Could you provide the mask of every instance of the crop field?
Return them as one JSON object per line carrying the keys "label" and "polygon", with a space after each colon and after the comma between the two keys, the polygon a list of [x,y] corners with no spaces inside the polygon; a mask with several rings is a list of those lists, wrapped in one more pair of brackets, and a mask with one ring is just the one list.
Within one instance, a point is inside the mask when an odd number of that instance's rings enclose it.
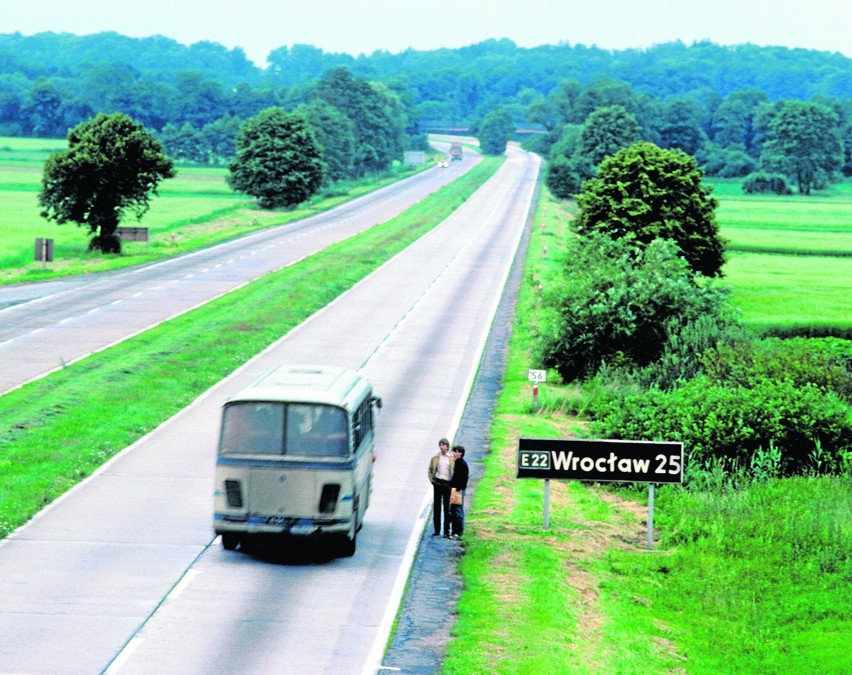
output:
{"label": "crop field", "polygon": [[806,197],[797,194],[785,196],[743,194],[738,181],[712,181],[715,196],[719,199],[717,218],[722,236],[728,240],[728,261],[724,269],[726,283],[733,288],[733,304],[740,309],[744,323],[762,327],[787,328],[811,326],[848,328],[852,323],[852,236],[852,181],[847,180]]}

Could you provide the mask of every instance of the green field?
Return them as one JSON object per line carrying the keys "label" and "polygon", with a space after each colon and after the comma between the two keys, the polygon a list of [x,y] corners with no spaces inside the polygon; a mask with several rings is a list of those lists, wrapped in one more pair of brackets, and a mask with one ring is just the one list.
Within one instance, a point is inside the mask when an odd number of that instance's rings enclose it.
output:
{"label": "green field", "polygon": [[[289,210],[266,211],[257,208],[248,197],[233,192],[225,182],[226,168],[178,166],[176,177],[163,182],[142,221],[124,220],[122,225],[148,227],[149,242],[127,242],[120,256],[87,253],[88,238],[86,230],[73,224],[57,225],[40,217],[37,199],[41,186],[43,163],[49,154],[64,147],[64,140],[0,138],[0,202],[3,206],[0,222],[0,283],[40,280],[63,275],[107,270],[151,261],[222,241],[259,229],[310,216],[410,173],[412,169],[399,167],[377,181],[374,176],[369,183],[338,185],[331,191],[317,195],[311,202]],[[43,264],[34,261],[34,240],[38,237],[54,239],[54,262]]]}
{"label": "green field", "polygon": [[849,328],[852,323],[852,184],[849,179],[808,196],[744,195],[738,181],[713,181],[714,193],[720,202],[717,218],[722,236],[728,240],[728,261],[724,269],[725,280],[733,289],[732,303],[741,310],[743,322],[763,328],[789,328],[805,326]]}

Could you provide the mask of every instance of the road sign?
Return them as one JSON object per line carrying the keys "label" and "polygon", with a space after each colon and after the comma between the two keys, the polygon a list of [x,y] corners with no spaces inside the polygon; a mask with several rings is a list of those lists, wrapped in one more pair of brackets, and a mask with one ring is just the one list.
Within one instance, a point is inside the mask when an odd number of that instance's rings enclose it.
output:
{"label": "road sign", "polygon": [[540,383],[546,381],[546,370],[539,370],[529,369],[528,374],[528,380],[532,382]]}
{"label": "road sign", "polygon": [[146,227],[117,227],[114,233],[123,241],[143,241],[147,242],[149,239],[149,229]]}
{"label": "road sign", "polygon": [[50,238],[35,238],[35,254],[34,261],[52,262],[54,258],[54,240]]}
{"label": "road sign", "polygon": [[683,443],[616,440],[548,439],[520,438],[518,448],[517,478],[562,479],[607,482],[675,483],[683,483]]}

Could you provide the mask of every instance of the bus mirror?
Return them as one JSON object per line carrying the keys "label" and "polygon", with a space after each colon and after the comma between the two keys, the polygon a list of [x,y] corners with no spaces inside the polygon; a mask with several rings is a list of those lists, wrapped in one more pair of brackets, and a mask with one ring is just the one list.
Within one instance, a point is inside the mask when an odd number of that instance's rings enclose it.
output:
{"label": "bus mirror", "polygon": [[379,409],[381,409],[383,404],[382,399],[381,397],[375,396],[372,399],[372,400],[375,406]]}

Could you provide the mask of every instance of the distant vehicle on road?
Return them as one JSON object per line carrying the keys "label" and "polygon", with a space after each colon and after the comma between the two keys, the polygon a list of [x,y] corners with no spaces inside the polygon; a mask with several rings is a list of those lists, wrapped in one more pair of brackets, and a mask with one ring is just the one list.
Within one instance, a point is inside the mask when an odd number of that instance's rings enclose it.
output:
{"label": "distant vehicle on road", "polygon": [[462,146],[461,142],[455,141],[451,145],[450,152],[450,156],[452,161],[462,161]]}
{"label": "distant vehicle on road", "polygon": [[371,497],[374,454],[374,408],[381,408],[381,399],[373,395],[372,385],[365,379],[350,369],[316,366],[279,366],[262,376],[224,404],[217,460],[213,527],[227,551],[246,546],[259,538],[286,535],[317,537],[334,543],[339,556],[351,556],[355,552],[357,536]]}

